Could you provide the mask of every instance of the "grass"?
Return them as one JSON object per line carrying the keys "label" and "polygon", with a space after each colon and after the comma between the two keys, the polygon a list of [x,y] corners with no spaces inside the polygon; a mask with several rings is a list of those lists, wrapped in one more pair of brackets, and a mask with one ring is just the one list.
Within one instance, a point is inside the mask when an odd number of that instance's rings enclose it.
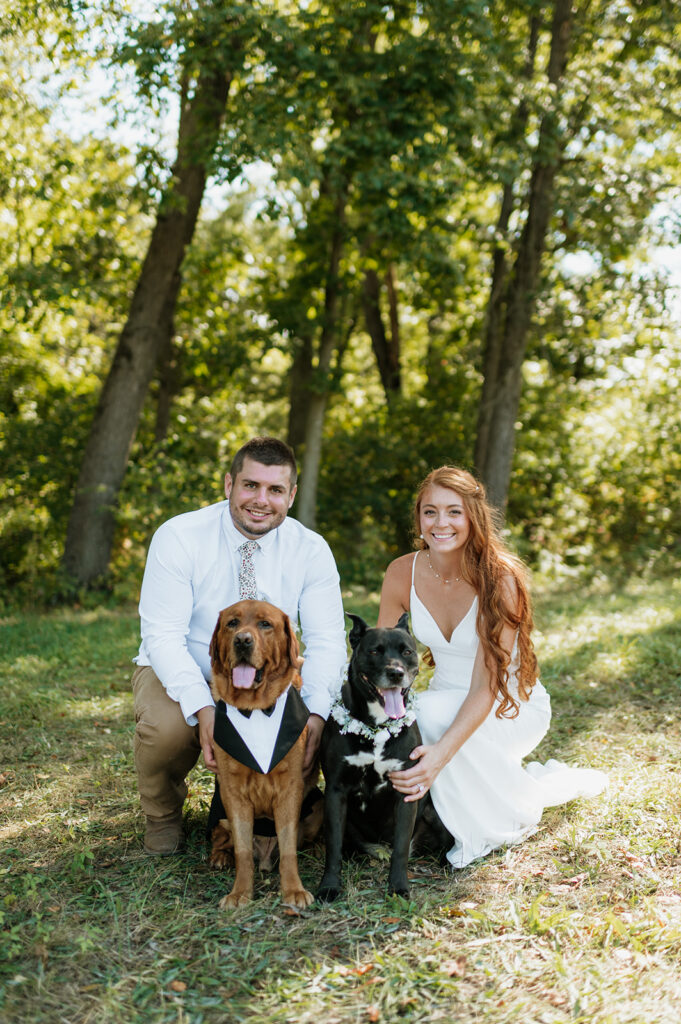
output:
{"label": "grass", "polygon": [[[427,859],[412,862],[412,899],[385,898],[386,864],[366,861],[346,866],[347,898],[336,905],[295,913],[280,904],[276,876],[259,876],[255,902],[238,912],[216,910],[230,880],[206,867],[203,827],[212,783],[206,771],[194,770],[187,810],[188,847],[184,856],[155,861],[143,856],[131,747],[130,659],[137,644],[137,618],[129,611],[87,611],[11,616],[2,621],[0,805],[0,1019],[15,1024],[162,1024],[261,1024],[461,1021],[501,1024],[677,1024],[681,1002],[681,735],[679,704],[681,665],[681,585],[666,579],[615,589],[545,593],[537,600],[538,644],[543,680],[552,694],[555,722],[537,754],[606,769],[611,785],[606,796],[547,810],[537,834],[452,876]],[[320,847],[301,855],[302,879],[314,890],[322,874]],[[348,594],[345,607],[374,618],[376,603],[372,595]]]}

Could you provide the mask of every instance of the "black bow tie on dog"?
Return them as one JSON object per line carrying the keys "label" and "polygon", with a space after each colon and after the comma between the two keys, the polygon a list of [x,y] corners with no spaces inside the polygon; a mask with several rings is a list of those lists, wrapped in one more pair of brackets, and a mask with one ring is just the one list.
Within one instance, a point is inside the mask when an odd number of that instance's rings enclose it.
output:
{"label": "black bow tie on dog", "polygon": [[[264,715],[270,717],[274,712],[276,705],[276,703],[267,708],[262,710]],[[240,714],[247,718],[251,717],[253,709],[238,709]]]}

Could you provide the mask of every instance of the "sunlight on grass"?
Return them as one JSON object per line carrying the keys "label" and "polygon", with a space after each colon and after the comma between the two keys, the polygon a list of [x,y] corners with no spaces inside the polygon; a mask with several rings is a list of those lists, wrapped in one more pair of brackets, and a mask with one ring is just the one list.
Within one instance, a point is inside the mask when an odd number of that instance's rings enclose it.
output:
{"label": "sunlight on grass", "polygon": [[[216,910],[232,875],[207,867],[204,828],[214,777],[201,766],[192,773],[186,810],[187,852],[160,862],[144,857],[131,745],[133,726],[129,679],[137,626],[133,613],[63,613],[5,620],[0,667],[3,674],[4,757],[0,772],[0,915],[0,1018],[16,1024],[171,1024],[294,1024],[347,1024],[451,1021],[472,1024],[676,1024],[681,997],[681,723],[678,706],[681,640],[681,587],[665,581],[617,592],[546,594],[537,601],[539,663],[554,704],[553,727],[535,755],[605,768],[611,785],[602,797],[547,810],[533,838],[451,875],[427,858],[411,862],[411,899],[385,898],[385,863],[355,860],[345,867],[346,898],[331,906],[292,913],[280,903],[277,875],[258,875],[254,903],[231,913]],[[301,854],[302,881],[314,890],[321,876],[321,846]],[[375,622],[377,596],[354,592],[345,605]]]}

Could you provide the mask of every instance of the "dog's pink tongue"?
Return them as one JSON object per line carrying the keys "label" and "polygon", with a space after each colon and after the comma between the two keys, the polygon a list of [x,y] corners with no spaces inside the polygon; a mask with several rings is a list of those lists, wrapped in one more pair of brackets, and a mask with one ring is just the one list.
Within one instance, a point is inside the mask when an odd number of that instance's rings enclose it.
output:
{"label": "dog's pink tongue", "polygon": [[405,716],[405,706],[401,691],[398,689],[386,689],[380,691],[383,697],[386,714],[392,719],[398,719]]}
{"label": "dog's pink tongue", "polygon": [[256,671],[255,667],[248,665],[237,665],[232,670],[232,682],[235,688],[250,688],[253,684],[255,677]]}

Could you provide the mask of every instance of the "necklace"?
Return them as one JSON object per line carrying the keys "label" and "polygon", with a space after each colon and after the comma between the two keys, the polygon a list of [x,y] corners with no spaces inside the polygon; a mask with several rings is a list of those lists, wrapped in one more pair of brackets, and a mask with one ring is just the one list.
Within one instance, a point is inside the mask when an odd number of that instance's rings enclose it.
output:
{"label": "necklace", "polygon": [[454,577],[451,579],[446,579],[439,573],[435,570],[432,564],[430,557],[429,549],[427,547],[426,550],[427,558],[429,566],[435,577],[442,581],[443,585],[449,585],[452,581],[456,582],[460,582],[462,578],[460,577]]}

